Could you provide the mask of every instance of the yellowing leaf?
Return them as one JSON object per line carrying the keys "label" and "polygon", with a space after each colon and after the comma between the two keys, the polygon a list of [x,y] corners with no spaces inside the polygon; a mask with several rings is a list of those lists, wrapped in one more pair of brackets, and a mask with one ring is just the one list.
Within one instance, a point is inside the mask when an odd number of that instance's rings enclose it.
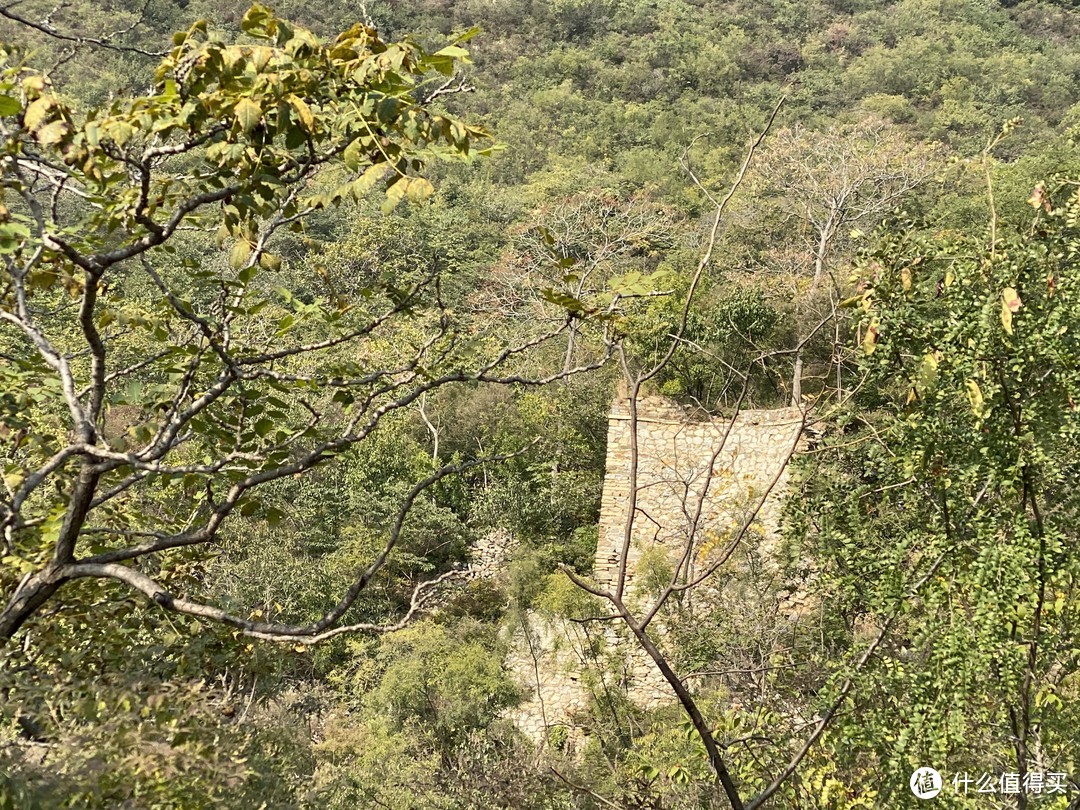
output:
{"label": "yellowing leaf", "polygon": [[286,99],[296,112],[299,120],[304,129],[309,133],[314,133],[315,125],[314,117],[310,108],[304,100],[295,95],[291,94]]}
{"label": "yellowing leaf", "polygon": [[869,325],[863,340],[863,349],[867,355],[872,354],[876,348],[879,333],[877,323],[875,322]]}
{"label": "yellowing leaf", "polygon": [[912,284],[912,275],[910,267],[904,267],[901,271],[901,281],[904,292],[910,291]]}
{"label": "yellowing leaf", "polygon": [[1033,208],[1037,209],[1041,207],[1048,213],[1051,211],[1051,208],[1048,196],[1046,192],[1044,184],[1040,182],[1034,188],[1031,196],[1027,201]]}
{"label": "yellowing leaf", "polygon": [[234,115],[243,132],[247,133],[258,124],[262,116],[262,112],[261,107],[251,99],[243,98],[234,106]]}
{"label": "yellowing leaf", "polygon": [[36,137],[39,142],[44,145],[53,145],[61,143],[69,133],[71,128],[67,122],[62,120],[56,120],[40,128],[36,133]]}
{"label": "yellowing leaf", "polygon": [[386,190],[386,197],[382,204],[381,208],[384,214],[390,213],[401,201],[404,197],[407,191],[412,178],[406,177],[401,177]]}
{"label": "yellowing leaf", "polygon": [[265,269],[273,272],[280,271],[283,262],[279,256],[263,252],[259,258],[259,265]]}
{"label": "yellowing leaf", "polygon": [[839,305],[840,308],[852,308],[860,304],[866,296],[866,293],[856,295],[852,296],[842,301]]}
{"label": "yellowing leaf", "polygon": [[0,559],[0,565],[17,569],[20,574],[25,574],[34,570],[35,566],[33,562],[24,558],[14,555],[7,555]]}
{"label": "yellowing leaf", "polygon": [[250,49],[249,56],[251,62],[256,72],[262,72],[269,62],[272,55],[272,50],[266,46],[256,46]]}
{"label": "yellowing leaf", "polygon": [[360,177],[353,181],[350,194],[358,201],[372,190],[378,181],[386,174],[387,168],[386,163],[380,163],[369,166]]}
{"label": "yellowing leaf", "polygon": [[252,36],[265,36],[267,23],[273,20],[273,15],[268,8],[256,2],[244,15],[241,22],[241,30]]}
{"label": "yellowing leaf", "polygon": [[970,379],[965,382],[967,393],[974,415],[978,418],[983,417],[984,398],[978,383],[974,380]]}
{"label": "yellowing leaf", "polygon": [[1002,304],[1000,317],[1003,327],[1008,334],[1013,334],[1013,313],[1018,311],[1022,307],[1022,302],[1014,288],[1009,287],[1004,289],[1002,293]]}
{"label": "yellowing leaf", "polygon": [[347,168],[354,171],[358,170],[365,157],[360,138],[356,138],[347,146],[343,153],[343,160]]}
{"label": "yellowing leaf", "polygon": [[235,270],[240,270],[247,263],[252,251],[251,245],[245,239],[241,239],[236,242],[231,250],[229,259],[231,267]]}
{"label": "yellowing leaf", "polygon": [[117,120],[115,121],[110,121],[107,126],[107,132],[109,136],[117,146],[122,146],[134,136],[135,132],[134,127],[126,121]]}
{"label": "yellowing leaf", "polygon": [[38,75],[34,75],[26,78],[22,84],[24,91],[29,98],[35,99],[42,94],[47,86],[51,85],[51,81],[45,77]]}
{"label": "yellowing leaf", "polygon": [[927,353],[920,363],[917,376],[917,387],[921,390],[925,390],[931,387],[936,379],[939,362],[938,357],[933,353]]}
{"label": "yellowing leaf", "polygon": [[33,102],[26,108],[23,118],[23,123],[26,129],[30,132],[34,132],[44,125],[49,116],[49,112],[55,105],[54,99],[47,97],[42,97]]}
{"label": "yellowing leaf", "polygon": [[434,188],[430,182],[426,179],[421,177],[413,178],[412,179],[406,191],[408,199],[412,202],[421,202],[427,199],[433,193]]}

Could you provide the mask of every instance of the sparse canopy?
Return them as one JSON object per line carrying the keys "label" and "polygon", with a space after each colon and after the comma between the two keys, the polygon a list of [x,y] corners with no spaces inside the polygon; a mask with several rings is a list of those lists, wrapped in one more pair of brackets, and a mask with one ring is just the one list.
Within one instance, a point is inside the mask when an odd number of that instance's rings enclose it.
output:
{"label": "sparse canopy", "polygon": [[[445,384],[462,381],[531,382],[510,368],[522,355],[567,327],[565,322],[516,346],[487,341],[463,328],[442,301],[437,265],[410,282],[384,277],[352,296],[293,296],[278,247],[322,208],[384,188],[386,209],[405,199],[423,201],[433,188],[419,172],[431,158],[466,158],[476,153],[487,133],[432,111],[429,104],[467,55],[459,40],[432,54],[410,42],[385,43],[372,28],[357,24],[328,43],[254,5],[243,18],[244,44],[216,42],[203,21],[176,36],[148,94],[84,112],[68,106],[43,76],[22,68],[15,53],[5,53],[0,85],[2,202],[0,208],[2,391],[0,397],[5,463],[0,519],[4,547],[0,638],[8,639],[68,581],[87,578],[118,580],[170,610],[219,621],[259,637],[311,641],[340,631],[341,619],[393,549],[410,505],[424,488],[473,462],[438,468],[409,493],[382,549],[329,613],[309,625],[281,625],[255,621],[172,594],[166,584],[169,555],[212,543],[230,515],[261,516],[272,525],[281,516],[255,498],[260,486],[307,471],[369,437],[382,419]],[[432,582],[417,585],[409,615],[419,609]],[[428,76],[442,83],[420,100]]]}

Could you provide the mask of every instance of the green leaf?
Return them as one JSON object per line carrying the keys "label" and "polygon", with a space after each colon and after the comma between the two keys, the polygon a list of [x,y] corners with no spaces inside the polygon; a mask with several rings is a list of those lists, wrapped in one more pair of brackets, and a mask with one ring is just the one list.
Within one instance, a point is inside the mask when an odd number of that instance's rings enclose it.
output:
{"label": "green leaf", "polygon": [[585,311],[585,305],[577,298],[563,291],[552,288],[546,288],[541,293],[543,298],[548,301],[571,312],[581,313]]}
{"label": "green leaf", "polygon": [[433,56],[447,56],[453,59],[466,60],[469,55],[469,51],[456,45],[451,45],[443,48],[436,52]]}
{"label": "green leaf", "polygon": [[436,54],[428,57],[427,61],[430,66],[443,75],[449,76],[453,74],[454,70],[454,60],[447,56],[441,56]]}
{"label": "green leaf", "polygon": [[478,26],[474,26],[454,35],[454,39],[456,43],[465,43],[482,33],[482,28]]}
{"label": "green leaf", "polygon": [[10,96],[4,95],[0,95],[0,116],[8,116],[17,114],[20,110],[21,106],[18,100]]}
{"label": "green leaf", "polygon": [[[425,59],[428,65],[444,75],[452,75],[457,62],[469,63],[469,51],[457,45],[449,45],[430,55]],[[459,39],[459,43],[466,39]]]}

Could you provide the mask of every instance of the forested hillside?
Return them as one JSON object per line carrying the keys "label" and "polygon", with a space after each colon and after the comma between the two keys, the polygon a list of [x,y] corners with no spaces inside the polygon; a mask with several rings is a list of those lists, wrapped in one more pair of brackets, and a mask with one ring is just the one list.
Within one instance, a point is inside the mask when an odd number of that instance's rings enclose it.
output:
{"label": "forested hillside", "polygon": [[[914,769],[932,765],[945,777],[939,807],[1067,810],[1080,801],[1080,266],[1080,13],[1069,2],[973,0],[759,0],[370,0],[360,3],[27,0],[0,3],[0,454],[0,808],[368,808],[470,810],[916,807]],[[704,525],[686,495],[686,548],[649,556],[630,582],[625,561],[637,514],[631,504],[621,571],[608,588],[593,579],[610,407],[663,396],[718,424],[748,409],[792,409],[806,429],[799,453],[789,453],[778,536],[767,538],[758,514],[770,492],[750,492],[733,525]],[[570,723],[531,740],[512,719],[531,695],[506,662],[547,621],[580,631],[581,681],[593,696]],[[645,706],[631,699],[627,649],[655,667],[670,699]],[[509,537],[493,571],[478,572],[478,544]],[[625,475],[637,498],[637,450]]]}

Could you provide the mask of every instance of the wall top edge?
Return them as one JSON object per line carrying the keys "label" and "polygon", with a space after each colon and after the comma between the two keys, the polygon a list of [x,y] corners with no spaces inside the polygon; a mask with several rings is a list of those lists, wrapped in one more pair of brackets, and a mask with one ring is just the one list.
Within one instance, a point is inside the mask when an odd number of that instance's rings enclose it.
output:
{"label": "wall top edge", "polygon": [[[703,417],[688,413],[672,413],[670,406],[665,405],[658,409],[639,402],[637,422],[643,423],[691,426],[723,426],[731,422],[732,416],[709,416]],[[801,410],[795,407],[773,409],[749,409],[740,411],[734,416],[735,424],[766,425],[784,426],[801,423],[804,419]],[[628,406],[622,403],[614,403],[609,413],[609,419],[616,421],[631,421]]]}

